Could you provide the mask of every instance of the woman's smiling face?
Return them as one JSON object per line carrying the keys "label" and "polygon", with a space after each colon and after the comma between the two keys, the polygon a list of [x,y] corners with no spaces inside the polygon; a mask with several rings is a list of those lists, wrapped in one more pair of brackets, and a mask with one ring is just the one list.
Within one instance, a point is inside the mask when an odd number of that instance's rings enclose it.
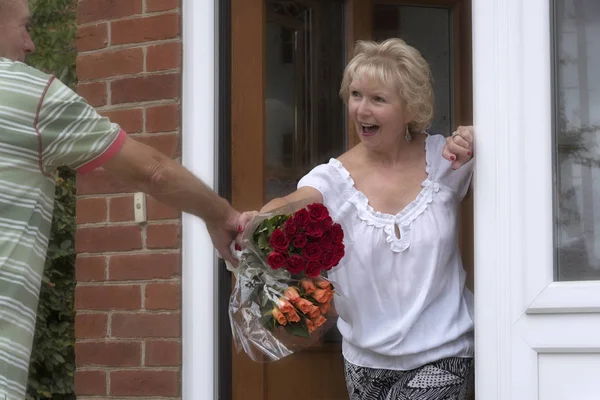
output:
{"label": "woman's smiling face", "polygon": [[350,118],[354,122],[356,131],[364,145],[369,147],[385,149],[385,146],[394,145],[399,139],[404,137],[407,123],[410,122],[407,115],[405,101],[400,97],[395,88],[387,87],[377,82],[365,79],[357,76],[352,82],[349,89],[348,110]]}

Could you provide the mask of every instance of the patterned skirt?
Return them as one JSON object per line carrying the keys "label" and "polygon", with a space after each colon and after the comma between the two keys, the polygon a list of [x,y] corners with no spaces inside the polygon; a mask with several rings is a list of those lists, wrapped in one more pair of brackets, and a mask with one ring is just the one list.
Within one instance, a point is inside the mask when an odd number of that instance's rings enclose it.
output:
{"label": "patterned skirt", "polygon": [[467,400],[473,388],[474,367],[473,358],[463,358],[454,357],[443,359],[423,366],[413,370],[403,371],[367,368],[357,366],[345,360],[345,377],[350,400]]}

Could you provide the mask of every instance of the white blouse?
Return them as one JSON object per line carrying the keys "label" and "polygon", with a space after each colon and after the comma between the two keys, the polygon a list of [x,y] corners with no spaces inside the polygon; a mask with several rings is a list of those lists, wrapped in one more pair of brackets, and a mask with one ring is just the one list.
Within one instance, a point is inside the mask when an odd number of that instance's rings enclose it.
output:
{"label": "white blouse", "polygon": [[[441,153],[446,139],[440,135],[430,135],[425,140],[427,177],[418,196],[396,215],[377,212],[369,205],[367,197],[355,187],[351,175],[337,159],[331,159],[328,163],[317,166],[298,183],[298,187],[309,186],[319,190],[334,220],[342,225],[345,235],[346,254],[340,264],[328,273],[343,295],[335,297],[335,306],[339,315],[338,328],[343,337],[342,353],[349,362],[362,367],[398,370],[410,370],[447,357],[473,357],[473,295],[465,286],[465,274],[458,246],[458,206],[468,189],[472,173],[473,161],[455,171]],[[394,224],[398,226],[400,237],[396,236]]]}

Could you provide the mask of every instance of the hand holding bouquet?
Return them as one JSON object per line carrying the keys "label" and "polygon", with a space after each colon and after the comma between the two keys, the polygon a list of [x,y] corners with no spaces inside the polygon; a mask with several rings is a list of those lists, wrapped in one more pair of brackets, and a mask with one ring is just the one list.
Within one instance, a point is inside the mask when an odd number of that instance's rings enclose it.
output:
{"label": "hand holding bouquet", "polygon": [[314,203],[300,209],[297,204],[255,217],[244,231],[242,242],[245,248],[241,257],[238,278],[230,300],[229,314],[235,341],[254,361],[262,361],[261,353],[271,360],[277,360],[293,353],[292,346],[295,351],[309,345],[324,334],[335,318],[330,305],[336,291],[333,283],[325,277],[327,271],[338,265],[345,252],[343,241],[344,234],[341,225],[334,223],[325,205]]}

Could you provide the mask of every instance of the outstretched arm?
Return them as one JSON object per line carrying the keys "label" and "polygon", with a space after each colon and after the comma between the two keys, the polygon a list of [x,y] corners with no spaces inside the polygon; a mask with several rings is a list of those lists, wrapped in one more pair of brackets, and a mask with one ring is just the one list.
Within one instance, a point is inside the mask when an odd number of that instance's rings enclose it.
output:
{"label": "outstretched arm", "polygon": [[[323,203],[323,197],[319,191],[311,187],[305,186],[286,196],[281,198],[275,198],[261,208],[260,213],[267,212],[295,202],[301,202],[306,203],[306,205],[313,203]],[[239,221],[242,231],[246,226],[259,212],[257,211],[248,211],[241,214]]]}
{"label": "outstretched arm", "polygon": [[204,220],[214,245],[223,258],[235,264],[238,264],[231,254],[229,247],[237,232],[239,213],[231,207],[227,201],[219,196],[199,179],[177,162],[148,146],[128,137],[119,152],[102,166],[120,179],[129,183],[167,205],[197,216]]}

